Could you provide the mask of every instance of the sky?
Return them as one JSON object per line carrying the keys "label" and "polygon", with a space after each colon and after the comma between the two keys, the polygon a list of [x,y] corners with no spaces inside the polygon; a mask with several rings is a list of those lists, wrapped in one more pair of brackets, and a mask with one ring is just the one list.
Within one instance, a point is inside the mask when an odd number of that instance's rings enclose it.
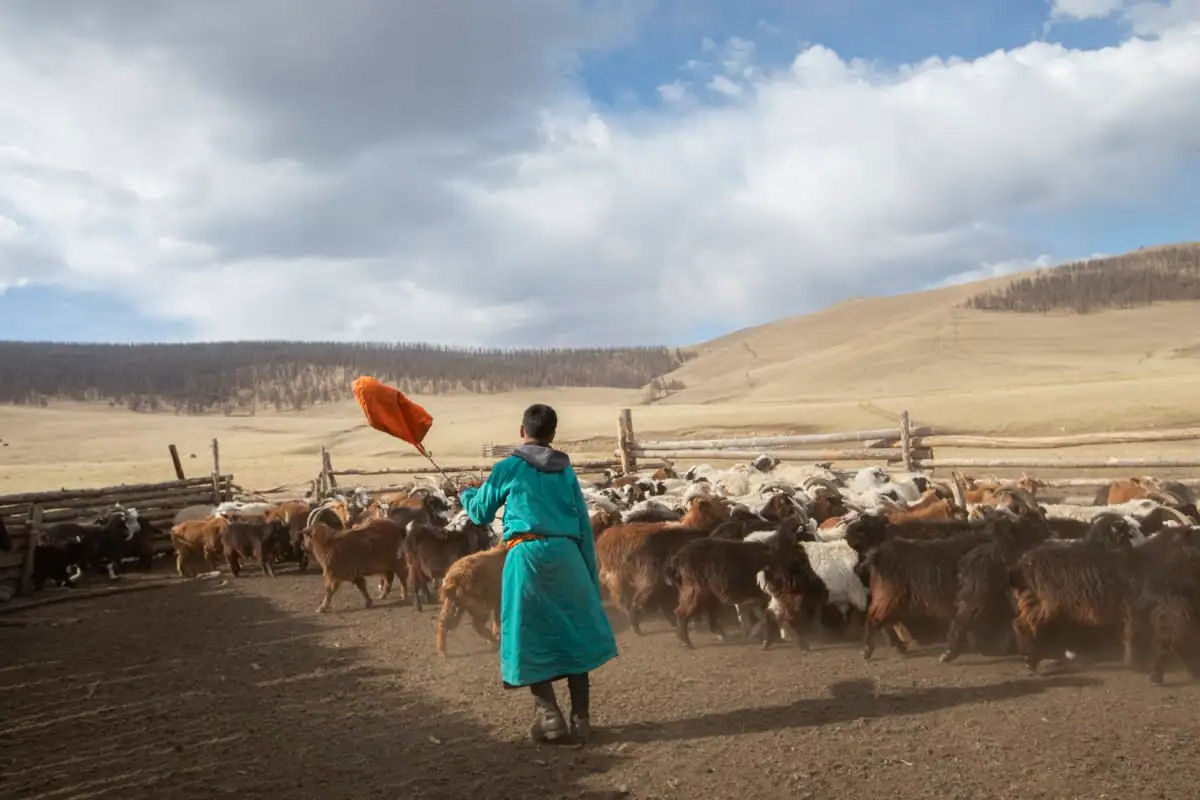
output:
{"label": "sky", "polygon": [[682,345],[863,295],[910,291],[1200,236],[1200,0],[876,0],[507,0],[503,3],[271,0],[165,3],[148,0],[8,0],[0,5],[0,315],[0,339],[125,342],[260,339],[419,341],[477,346]]}

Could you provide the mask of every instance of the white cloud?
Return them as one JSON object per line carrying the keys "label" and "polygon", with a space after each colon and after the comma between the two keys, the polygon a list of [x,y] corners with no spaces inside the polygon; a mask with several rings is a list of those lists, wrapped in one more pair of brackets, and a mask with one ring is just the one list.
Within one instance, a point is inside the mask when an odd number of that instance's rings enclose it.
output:
{"label": "white cloud", "polygon": [[1051,10],[1052,18],[1076,20],[1101,19],[1108,17],[1120,10],[1124,7],[1125,0],[1053,0]]}
{"label": "white cloud", "polygon": [[657,88],[658,93],[664,102],[673,105],[680,105],[689,103],[694,100],[686,82],[677,80],[667,84],[661,85]]}
{"label": "white cloud", "polygon": [[742,86],[724,75],[715,75],[708,84],[708,88],[720,94],[730,97],[735,97],[741,95],[742,91]]}
{"label": "white cloud", "polygon": [[1081,21],[1107,18],[1117,16],[1138,36],[1155,36],[1176,27],[1200,20],[1200,0],[1053,0],[1050,21]]}
{"label": "white cloud", "polygon": [[1058,265],[1055,259],[1046,253],[1034,258],[1022,258],[982,264],[977,268],[953,274],[933,284],[930,288],[939,288],[1005,276],[1037,269],[1043,269]]}
{"label": "white cloud", "polygon": [[[576,91],[549,80],[533,100],[465,121],[442,108],[436,131],[403,128],[404,114],[383,117],[377,128],[324,130],[324,103],[315,98],[301,144],[284,141],[283,113],[267,115],[211,76],[212,66],[180,61],[160,48],[64,37],[29,37],[0,55],[0,208],[20,229],[0,238],[0,283],[24,280],[117,292],[147,315],[185,322],[201,338],[269,337],[407,339],[483,344],[679,341],[699,320],[736,326],[809,310],[849,294],[917,288],[973,274],[987,276],[1028,262],[1030,245],[1008,227],[1014,215],[1054,215],[1150,195],[1200,151],[1200,25],[1184,22],[1147,21],[1160,35],[1090,52],[1039,42],[969,60],[930,60],[893,69],[843,59],[827,47],[806,47],[784,71],[762,70],[748,40],[714,44],[694,77],[658,87],[667,108],[620,114],[596,107]],[[740,90],[739,102],[699,103],[689,85]],[[471,56],[469,44],[449,39],[440,48],[451,61]],[[427,71],[419,91],[438,92],[438,71]]]}

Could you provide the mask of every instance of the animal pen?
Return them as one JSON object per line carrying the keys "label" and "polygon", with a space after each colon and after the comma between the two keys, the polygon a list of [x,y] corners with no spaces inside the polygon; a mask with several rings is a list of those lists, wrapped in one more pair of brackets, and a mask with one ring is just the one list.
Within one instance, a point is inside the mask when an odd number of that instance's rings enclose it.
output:
{"label": "animal pen", "polygon": [[213,471],[208,475],[188,479],[184,477],[174,444],[170,448],[177,480],[163,482],[23,493],[0,496],[0,516],[12,539],[13,546],[10,552],[0,552],[0,587],[16,585],[20,594],[31,592],[35,547],[38,535],[44,526],[66,522],[85,522],[117,504],[137,510],[139,517],[162,528],[164,534],[155,541],[156,550],[164,550],[170,547],[168,531],[176,513],[189,505],[216,504],[233,499],[238,490],[231,474],[221,474],[218,441],[213,439]]}
{"label": "animal pen", "polygon": [[[654,458],[670,462],[709,460],[749,460],[765,455],[784,461],[807,463],[880,463],[910,471],[933,474],[938,470],[973,469],[1034,469],[1064,472],[1117,469],[1183,469],[1200,467],[1200,444],[1193,456],[1173,457],[1052,458],[1039,452],[1090,446],[1163,442],[1200,442],[1200,427],[1149,431],[1105,432],[1038,437],[1005,437],[957,432],[940,432],[932,426],[913,426],[908,410],[901,413],[898,426],[887,428],[814,434],[739,437],[718,439],[640,440],[635,435],[631,409],[623,409],[618,418],[617,452],[623,472],[638,470],[641,458]],[[1041,480],[1044,485],[1055,488],[1098,487],[1112,478],[1095,475]],[[996,458],[941,456],[941,450],[1023,450],[1023,454]],[[1182,480],[1187,485],[1200,486],[1200,479],[1192,477]]]}

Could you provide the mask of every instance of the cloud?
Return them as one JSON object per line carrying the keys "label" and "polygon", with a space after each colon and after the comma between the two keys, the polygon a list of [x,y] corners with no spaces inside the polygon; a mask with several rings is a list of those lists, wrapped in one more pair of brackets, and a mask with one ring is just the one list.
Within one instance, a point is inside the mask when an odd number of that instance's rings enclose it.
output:
{"label": "cloud", "polygon": [[[118,295],[151,320],[185,326],[190,337],[424,340],[487,345],[679,342],[700,324],[732,328],[810,310],[849,295],[912,289],[1029,258],[1031,245],[1013,229],[1015,217],[1068,215],[1082,208],[1149,197],[1200,153],[1200,25],[1149,20],[1161,33],[1094,51],[1037,42],[967,61],[934,59],[893,68],[843,58],[822,45],[804,48],[782,69],[763,67],[750,40],[714,40],[684,77],[658,87],[663,105],[621,113],[593,103],[576,80],[572,54],[619,40],[629,20],[600,18],[551,0],[506,4],[501,18],[473,3],[441,3],[435,16],[420,4],[355,5],[343,15],[315,2],[312,17],[263,0],[238,20],[199,4],[130,6],[66,3],[6,3],[0,15],[0,218],[0,285],[24,282]],[[704,85],[740,91],[737,102],[689,90]]]}
{"label": "cloud", "polygon": [[1103,19],[1112,15],[1123,8],[1126,0],[1053,0],[1051,11],[1051,18],[1075,20]]}
{"label": "cloud", "polygon": [[1054,258],[1047,254],[1043,254],[1035,258],[1020,258],[997,262],[983,263],[979,267],[950,275],[933,284],[928,288],[939,288],[1006,276],[1037,269],[1043,269],[1058,265]]}
{"label": "cloud", "polygon": [[1053,0],[1050,21],[1081,21],[1110,18],[1116,16],[1137,36],[1156,36],[1173,28],[1192,22],[1200,21],[1200,0]]}
{"label": "cloud", "polygon": [[665,103],[673,105],[682,105],[691,103],[694,99],[689,89],[689,84],[681,80],[677,80],[670,83],[661,85],[657,89],[659,95]]}
{"label": "cloud", "polygon": [[708,88],[720,94],[730,97],[735,97],[741,95],[743,86],[724,75],[715,75],[708,84]]}

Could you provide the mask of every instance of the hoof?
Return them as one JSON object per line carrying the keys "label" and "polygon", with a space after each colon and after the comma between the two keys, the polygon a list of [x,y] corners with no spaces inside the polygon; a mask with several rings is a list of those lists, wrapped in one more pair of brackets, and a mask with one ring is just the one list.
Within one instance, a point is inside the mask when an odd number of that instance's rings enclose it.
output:
{"label": "hoof", "polygon": [[1159,672],[1151,673],[1149,677],[1152,684],[1158,685],[1162,685],[1164,681],[1164,677],[1163,673]]}
{"label": "hoof", "polygon": [[939,658],[939,662],[943,664],[948,664],[954,661],[957,656],[949,651],[945,651]]}
{"label": "hoof", "polygon": [[862,656],[864,660],[871,660],[873,653],[873,649],[869,648],[863,648],[861,652],[862,652]]}
{"label": "hoof", "polygon": [[321,614],[327,613],[328,611],[328,607],[324,606],[320,606],[316,609],[316,613]]}

